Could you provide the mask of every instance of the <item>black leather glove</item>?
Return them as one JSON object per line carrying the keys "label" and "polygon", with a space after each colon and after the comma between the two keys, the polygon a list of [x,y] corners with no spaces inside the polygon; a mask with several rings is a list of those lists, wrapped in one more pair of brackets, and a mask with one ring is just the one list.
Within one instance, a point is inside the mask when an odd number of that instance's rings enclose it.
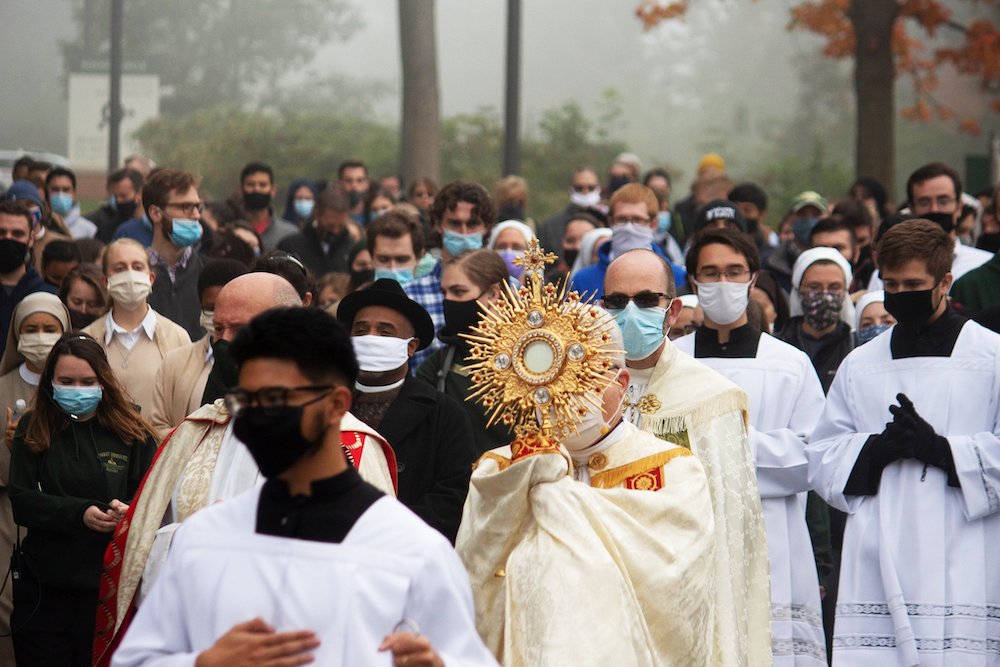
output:
{"label": "black leather glove", "polygon": [[905,394],[901,393],[896,396],[900,406],[890,406],[890,411],[894,416],[894,420],[899,426],[912,443],[913,457],[928,465],[934,466],[945,471],[948,475],[948,486],[959,486],[958,478],[950,445],[946,438],[936,433],[933,427],[917,413],[911,400]]}
{"label": "black leather glove", "polygon": [[881,434],[873,435],[864,443],[844,489],[845,495],[877,495],[882,473],[888,465],[898,460],[914,457],[913,442],[901,424],[894,420],[888,424]]}

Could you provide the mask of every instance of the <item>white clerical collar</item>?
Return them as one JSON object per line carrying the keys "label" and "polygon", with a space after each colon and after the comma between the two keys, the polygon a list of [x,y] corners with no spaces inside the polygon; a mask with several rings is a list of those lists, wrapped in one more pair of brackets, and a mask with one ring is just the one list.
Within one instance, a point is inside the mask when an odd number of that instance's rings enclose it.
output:
{"label": "white clerical collar", "polygon": [[19,367],[19,375],[25,382],[33,386],[37,386],[40,384],[41,374],[35,373],[27,368],[26,363],[22,363]]}
{"label": "white clerical collar", "polygon": [[130,332],[113,320],[112,309],[106,315],[106,320],[105,345],[110,345],[115,334],[130,335],[136,335],[140,330],[144,331],[149,339],[153,340],[156,322],[156,314],[154,310],[147,305],[147,312],[140,325]]}
{"label": "white clerical collar", "polygon": [[392,384],[380,386],[370,386],[364,385],[356,380],[355,387],[359,392],[371,394],[380,393],[392,390],[402,386],[406,378],[405,377]]}
{"label": "white clerical collar", "polygon": [[593,455],[604,451],[623,439],[626,436],[631,424],[624,419],[621,419],[616,427],[596,443],[582,450],[568,452],[577,466],[585,464],[589,459]]}

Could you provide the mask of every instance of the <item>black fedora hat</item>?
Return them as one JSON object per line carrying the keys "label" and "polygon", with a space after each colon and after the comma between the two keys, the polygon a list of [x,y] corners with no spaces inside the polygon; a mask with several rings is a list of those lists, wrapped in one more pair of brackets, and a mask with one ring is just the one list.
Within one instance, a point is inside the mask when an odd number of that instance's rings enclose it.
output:
{"label": "black fedora hat", "polygon": [[435,335],[433,321],[425,309],[407,296],[398,282],[389,278],[381,278],[367,288],[353,292],[342,299],[337,308],[337,319],[350,330],[356,316],[361,309],[374,305],[388,307],[402,314],[414,327],[415,335],[419,342],[418,351],[431,345]]}

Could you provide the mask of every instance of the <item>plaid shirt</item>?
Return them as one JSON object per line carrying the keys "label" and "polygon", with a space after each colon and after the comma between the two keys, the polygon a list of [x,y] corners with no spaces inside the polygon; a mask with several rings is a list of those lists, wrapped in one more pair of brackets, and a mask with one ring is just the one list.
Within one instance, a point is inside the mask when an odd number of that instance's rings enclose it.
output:
{"label": "plaid shirt", "polygon": [[158,253],[151,247],[147,248],[150,261],[150,267],[161,265],[165,267],[172,283],[176,281],[176,275],[178,268],[182,269],[186,269],[193,253],[193,246],[186,246],[183,250],[176,264],[171,265]]}
{"label": "plaid shirt", "polygon": [[436,337],[437,333],[444,324],[443,301],[443,295],[441,291],[441,277],[442,269],[440,260],[430,273],[409,283],[403,288],[407,296],[419,304],[428,312],[434,325],[435,337],[431,345],[415,354],[411,362],[410,370],[413,374],[421,363],[426,359],[437,349],[444,346]]}

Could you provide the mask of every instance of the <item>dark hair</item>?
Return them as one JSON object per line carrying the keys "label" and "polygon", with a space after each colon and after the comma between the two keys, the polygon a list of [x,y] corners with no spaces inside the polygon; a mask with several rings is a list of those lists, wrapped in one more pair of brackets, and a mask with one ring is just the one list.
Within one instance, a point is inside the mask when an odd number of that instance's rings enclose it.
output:
{"label": "dark hair", "polygon": [[484,238],[488,235],[490,229],[496,221],[496,214],[494,204],[486,188],[477,183],[465,181],[454,181],[444,186],[436,195],[430,211],[430,217],[433,225],[441,224],[444,214],[456,207],[459,202],[465,202],[473,205],[472,217],[479,220],[484,226]]}
{"label": "dark hair", "polygon": [[240,174],[240,183],[241,186],[246,177],[256,173],[265,173],[268,175],[272,185],[274,184],[274,174],[272,168],[267,164],[260,162],[250,162],[243,167]]}
{"label": "dark hair", "polygon": [[960,198],[962,194],[962,184],[960,176],[956,171],[947,165],[941,162],[932,162],[919,168],[910,175],[907,181],[906,186],[907,196],[909,204],[912,208],[914,204],[913,196],[913,191],[915,186],[934,178],[941,176],[948,176],[951,180],[953,184],[955,197]]}
{"label": "dark hair", "polygon": [[852,249],[856,247],[857,243],[857,238],[853,228],[843,217],[836,215],[832,215],[818,221],[811,231],[809,237],[810,241],[810,245],[813,245],[813,237],[818,233],[827,233],[844,231],[848,232]]}
{"label": "dark hair", "polygon": [[882,217],[888,214],[887,203],[888,199],[886,189],[879,181],[872,177],[866,176],[860,176],[850,187],[849,192],[852,196],[856,196],[854,191],[861,190],[862,197],[869,196],[875,200],[878,215]]}
{"label": "dark hair", "polygon": [[169,193],[175,191],[185,191],[195,186],[195,179],[192,174],[171,169],[164,168],[157,171],[152,175],[142,190],[142,202],[147,215],[149,214],[150,207],[155,205],[162,210],[166,206]]}
{"label": "dark hair", "polygon": [[219,287],[223,286],[235,278],[248,272],[248,267],[243,263],[234,259],[226,258],[217,258],[207,261],[198,277],[197,286],[199,296],[207,289],[211,287]]}
{"label": "dark hair", "polygon": [[229,354],[239,366],[254,358],[291,360],[303,375],[318,384],[334,381],[353,389],[358,373],[358,367],[348,330],[323,309],[286,307],[271,309],[257,316],[241,329],[229,347]]}
{"label": "dark hair", "polygon": [[41,259],[41,263],[43,267],[54,261],[63,262],[81,262],[81,257],[79,249],[75,242],[71,240],[61,239],[52,239],[44,248]]}
{"label": "dark hair", "polygon": [[848,199],[839,202],[833,207],[832,215],[841,217],[847,225],[854,229],[861,227],[871,228],[874,222],[870,211],[866,205],[862,202],[854,199]]}
{"label": "dark hair", "polygon": [[104,242],[96,238],[79,238],[74,240],[80,253],[82,262],[92,264],[96,264],[99,257],[106,246]]}
{"label": "dark hair", "polygon": [[314,279],[299,258],[295,254],[275,249],[267,252],[256,259],[250,268],[250,272],[263,272],[277,275],[287,280],[293,287],[300,298],[304,301],[307,293],[314,291]]}
{"label": "dark hair", "polygon": [[382,236],[393,239],[397,239],[409,234],[414,255],[418,259],[423,255],[424,247],[423,231],[418,220],[400,210],[394,208],[369,223],[366,227],[367,250],[374,255],[375,240],[378,236]]}
{"label": "dark hair", "polygon": [[342,213],[348,212],[351,208],[349,195],[339,183],[332,183],[322,191],[316,201],[315,208],[317,213],[324,210],[329,210]]}
{"label": "dark hair", "polygon": [[12,167],[12,172],[15,172],[22,167],[24,167],[29,171],[31,170],[36,161],[28,154],[23,155],[15,161]]}
{"label": "dark hair", "polygon": [[31,212],[31,208],[35,205],[29,200],[16,200],[2,199],[0,202],[0,214],[6,215],[19,216],[23,217],[26,221],[29,235],[33,227],[34,221]]}
{"label": "dark hair", "polygon": [[93,287],[101,303],[102,315],[110,305],[109,297],[103,281],[103,275],[96,265],[82,263],[68,272],[60,286],[58,294],[60,301],[69,308],[67,299],[75,281],[81,280]]}
{"label": "dark hair", "polygon": [[52,180],[57,177],[66,177],[70,179],[74,190],[77,188],[77,179],[75,173],[70,169],[63,167],[55,167],[50,171],[46,177],[45,182],[46,188],[50,185]]}
{"label": "dark hair", "polygon": [[397,202],[388,190],[380,186],[373,186],[375,187],[370,187],[365,197],[364,206],[364,210],[365,220],[369,220],[373,203],[376,198],[383,197],[389,200],[394,206]]}
{"label": "dark hair", "polygon": [[760,260],[756,246],[750,236],[737,230],[728,228],[706,228],[695,236],[693,243],[686,256],[686,267],[689,278],[697,276],[701,250],[712,244],[720,244],[728,246],[741,255],[746,259],[750,272],[755,273],[760,270]]}
{"label": "dark hair", "polygon": [[954,240],[936,223],[923,219],[912,219],[895,224],[884,233],[878,244],[878,261],[880,269],[900,267],[913,260],[918,260],[924,262],[928,272],[939,282],[951,269],[954,256]]}
{"label": "dark hair", "polygon": [[212,244],[207,254],[210,259],[230,259],[248,267],[254,261],[255,257],[253,249],[246,241],[235,234],[231,229],[214,232],[212,239]]}
{"label": "dark hair", "polygon": [[144,180],[142,175],[138,172],[134,170],[126,168],[122,168],[113,172],[107,177],[106,184],[109,187],[114,184],[126,179],[130,179],[137,193],[143,188]]}
{"label": "dark hair", "polygon": [[748,203],[754,205],[761,211],[767,210],[768,204],[768,198],[766,193],[758,184],[751,182],[744,182],[734,186],[728,193],[727,200],[737,203]]}
{"label": "dark hair", "polygon": [[356,159],[349,159],[340,163],[337,168],[337,175],[338,179],[341,179],[345,170],[349,168],[364,168],[366,179],[368,175],[367,167],[363,161]]}
{"label": "dark hair", "polygon": [[464,252],[457,256],[451,258],[445,263],[443,268],[457,266],[463,270],[467,277],[483,291],[498,283],[505,282],[509,279],[509,272],[505,262],[496,252],[490,249],[483,248]]}
{"label": "dark hair", "polygon": [[642,184],[648,187],[648,184],[651,179],[655,177],[662,177],[668,182],[668,186],[672,186],[672,181],[668,171],[662,167],[654,167],[647,172],[642,180]]}
{"label": "dark hair", "polygon": [[407,200],[412,200],[414,191],[417,187],[422,185],[432,197],[436,197],[439,190],[437,183],[432,179],[428,177],[418,177],[409,186],[407,190]]}
{"label": "dark hair", "polygon": [[70,419],[53,400],[53,378],[58,360],[63,356],[71,355],[82,359],[88,363],[94,371],[103,390],[103,396],[97,408],[95,418],[100,426],[112,432],[125,444],[157,439],[156,433],[141,416],[124,391],[109,364],[104,349],[89,335],[78,333],[65,333],[53,346],[43,370],[25,432],[25,441],[32,452],[38,453],[48,449],[53,435],[67,429]]}

